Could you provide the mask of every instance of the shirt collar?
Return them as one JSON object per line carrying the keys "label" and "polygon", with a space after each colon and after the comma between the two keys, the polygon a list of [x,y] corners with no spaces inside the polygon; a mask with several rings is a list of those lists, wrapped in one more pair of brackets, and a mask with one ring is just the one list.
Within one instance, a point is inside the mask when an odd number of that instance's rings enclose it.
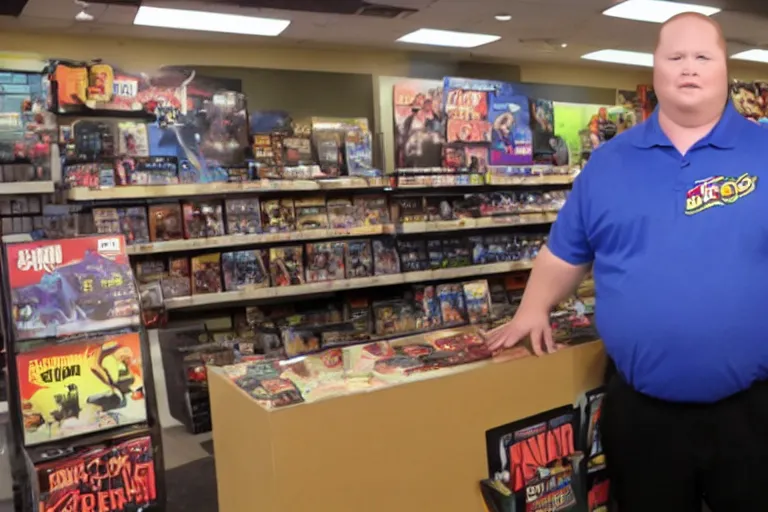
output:
{"label": "shirt collar", "polygon": [[[749,122],[740,115],[729,99],[720,119],[713,129],[696,146],[700,146],[706,144],[715,147],[725,149],[733,148],[738,140],[738,131],[743,122]],[[673,145],[660,127],[658,118],[659,108],[657,107],[650,118],[641,125],[639,134],[635,141],[635,146],[643,148],[650,148],[655,146],[672,147]]]}

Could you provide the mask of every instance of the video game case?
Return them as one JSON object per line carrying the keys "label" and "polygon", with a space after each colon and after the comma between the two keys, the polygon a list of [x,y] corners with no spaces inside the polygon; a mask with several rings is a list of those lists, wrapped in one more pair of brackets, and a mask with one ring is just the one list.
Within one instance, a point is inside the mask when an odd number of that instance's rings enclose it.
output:
{"label": "video game case", "polygon": [[264,250],[250,250],[222,253],[222,268],[224,280],[224,287],[226,291],[230,291],[268,287],[270,283],[269,274],[267,271],[265,263],[267,256]]}
{"label": "video game case", "polygon": [[269,255],[270,273],[273,286],[285,286],[305,284],[303,257],[304,253],[303,246],[294,246],[274,247],[270,249]]}
{"label": "video game case", "polygon": [[299,231],[303,231],[317,229],[328,229],[329,223],[325,197],[312,197],[308,198],[297,199],[294,201],[296,214],[296,226]]}
{"label": "video game case", "polygon": [[293,199],[270,199],[261,202],[263,218],[262,227],[265,232],[272,233],[294,231],[296,226],[294,203]]}
{"label": "video game case", "polygon": [[192,257],[191,260],[192,284],[191,289],[193,295],[199,294],[218,293],[222,291],[221,260],[221,253],[211,253]]}
{"label": "video game case", "polygon": [[151,205],[148,212],[149,222],[149,234],[151,242],[158,242],[184,239],[184,227],[182,211],[180,204],[172,203],[174,204]]}
{"label": "video game case", "polygon": [[391,238],[380,238],[373,240],[372,245],[374,265],[374,275],[385,275],[400,273],[400,262],[396,246],[395,240]]}
{"label": "video game case", "polygon": [[221,203],[216,201],[196,201],[194,202],[186,202],[182,205],[182,209],[184,222],[184,237],[187,239],[193,239],[223,236],[225,232],[223,209]]}
{"label": "video game case", "polygon": [[225,209],[227,228],[227,234],[232,235],[238,235],[257,234],[262,231],[262,223],[260,202],[258,198],[249,198],[247,199],[227,199],[225,202]]}
{"label": "video game case", "polygon": [[345,246],[344,242],[334,241],[336,242],[324,242],[310,243],[306,244],[306,283],[344,279],[346,277],[345,268]]}
{"label": "video game case", "polygon": [[360,240],[349,240],[345,245],[345,258],[346,276],[348,279],[370,277],[374,275],[374,270],[371,240],[362,239]]}

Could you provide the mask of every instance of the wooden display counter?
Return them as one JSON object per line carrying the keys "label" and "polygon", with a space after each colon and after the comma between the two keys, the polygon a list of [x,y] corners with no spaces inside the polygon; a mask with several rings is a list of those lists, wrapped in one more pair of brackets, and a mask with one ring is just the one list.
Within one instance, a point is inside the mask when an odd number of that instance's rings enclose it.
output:
{"label": "wooden display counter", "polygon": [[260,406],[216,368],[209,372],[210,396],[220,512],[485,512],[478,482],[487,476],[485,431],[563,405],[575,403],[581,394],[602,384],[606,359],[601,342],[595,342],[564,349],[552,355],[501,362],[482,363],[468,370],[446,376],[269,411]]}

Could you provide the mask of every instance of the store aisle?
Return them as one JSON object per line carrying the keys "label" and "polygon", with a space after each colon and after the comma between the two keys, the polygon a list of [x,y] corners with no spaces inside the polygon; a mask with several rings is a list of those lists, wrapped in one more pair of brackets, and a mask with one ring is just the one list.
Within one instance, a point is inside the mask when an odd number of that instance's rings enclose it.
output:
{"label": "store aisle", "polygon": [[176,427],[163,430],[163,442],[166,470],[167,512],[185,512],[192,510],[199,512],[217,512],[217,495],[214,458],[209,454],[211,434],[191,435],[182,427]]}

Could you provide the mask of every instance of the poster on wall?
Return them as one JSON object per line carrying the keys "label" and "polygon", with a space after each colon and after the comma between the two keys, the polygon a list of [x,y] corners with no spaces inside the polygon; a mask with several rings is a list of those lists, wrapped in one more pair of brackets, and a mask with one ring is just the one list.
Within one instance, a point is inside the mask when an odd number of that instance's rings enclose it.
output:
{"label": "poster on wall", "polygon": [[[39,73],[0,71],[0,163],[12,163],[28,161],[38,164],[48,164],[50,160],[50,146],[56,130],[56,121],[54,116],[47,112],[46,88],[44,84],[44,75]],[[37,180],[45,176],[36,176]]]}
{"label": "poster on wall", "polygon": [[552,161],[555,163],[559,163],[557,152],[558,146],[554,131],[554,105],[552,100],[531,98],[529,102],[532,136],[532,144],[533,160],[537,162],[546,161]]}
{"label": "poster on wall", "polygon": [[445,143],[445,125],[443,115],[443,85],[441,81],[431,80],[405,80],[395,84],[393,90],[395,135],[396,168],[426,168],[442,166],[443,154],[443,147]]}
{"label": "poster on wall", "polygon": [[768,128],[768,82],[750,82],[736,81],[731,84],[730,91],[730,96],[733,103],[738,112],[747,119]]}
{"label": "poster on wall", "polygon": [[41,348],[17,355],[19,394],[23,418],[25,446],[29,446],[111,428],[143,422],[147,417],[144,389],[143,363],[139,333],[128,333],[95,340]]}
{"label": "poster on wall", "polygon": [[508,510],[538,510],[559,511],[574,510],[583,504],[579,491],[581,484],[580,453],[576,451],[577,410],[570,406],[565,406],[486,431],[486,445],[489,476],[484,485],[488,489],[494,488],[502,495],[507,494],[507,500],[515,504]]}
{"label": "poster on wall", "polygon": [[564,141],[570,154],[570,162],[577,165],[585,163],[592,151],[605,141],[611,139],[616,133],[616,124],[609,118],[608,113],[611,107],[607,105],[598,105],[560,102],[554,102],[555,135]]}

